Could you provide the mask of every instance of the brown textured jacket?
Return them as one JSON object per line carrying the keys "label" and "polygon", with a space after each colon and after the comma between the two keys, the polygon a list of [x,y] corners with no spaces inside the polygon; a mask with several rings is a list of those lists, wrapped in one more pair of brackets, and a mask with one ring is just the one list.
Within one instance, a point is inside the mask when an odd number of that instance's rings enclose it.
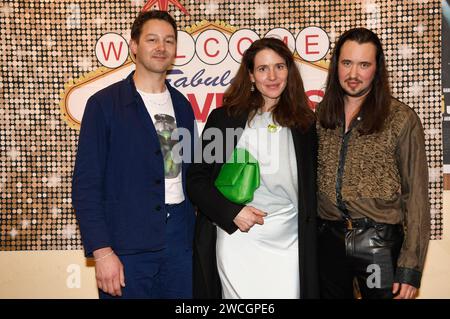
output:
{"label": "brown textured jacket", "polygon": [[318,166],[318,214],[322,219],[335,220],[344,218],[338,207],[344,204],[351,218],[367,217],[381,223],[398,224],[402,223],[405,227],[405,237],[397,265],[396,282],[407,283],[419,288],[430,234],[430,213],[428,193],[428,172],[423,129],[416,113],[403,103],[393,99],[390,112],[382,131],[374,134],[362,135],[358,132],[359,121],[344,135],[342,126],[332,129],[325,129],[317,123],[319,143]]}

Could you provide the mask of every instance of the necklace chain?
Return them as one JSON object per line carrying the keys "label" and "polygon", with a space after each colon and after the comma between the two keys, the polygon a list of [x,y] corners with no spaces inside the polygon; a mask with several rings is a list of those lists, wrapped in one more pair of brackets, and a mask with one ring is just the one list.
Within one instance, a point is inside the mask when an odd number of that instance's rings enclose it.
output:
{"label": "necklace chain", "polygon": [[[167,105],[168,100],[169,102],[170,94],[166,88],[166,91],[162,92],[166,94],[164,101],[159,102],[155,101],[150,98],[150,95],[154,95],[155,94],[145,93],[144,92],[144,96],[146,100],[152,104],[159,106],[162,106]],[[156,94],[158,94],[157,92]]]}

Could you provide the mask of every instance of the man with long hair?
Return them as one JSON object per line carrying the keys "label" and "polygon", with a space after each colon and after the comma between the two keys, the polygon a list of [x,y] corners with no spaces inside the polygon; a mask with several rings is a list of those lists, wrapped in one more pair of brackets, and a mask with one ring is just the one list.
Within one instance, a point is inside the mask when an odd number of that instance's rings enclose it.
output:
{"label": "man with long hair", "polygon": [[321,295],[325,298],[354,298],[354,281],[363,298],[414,298],[419,287],[430,234],[430,214],[428,194],[428,177],[423,128],[417,115],[413,110],[391,96],[385,58],[380,40],[372,31],[364,28],[355,28],[344,33],[337,42],[332,56],[324,97],[317,110],[319,146],[318,167],[319,260],[320,266]]}

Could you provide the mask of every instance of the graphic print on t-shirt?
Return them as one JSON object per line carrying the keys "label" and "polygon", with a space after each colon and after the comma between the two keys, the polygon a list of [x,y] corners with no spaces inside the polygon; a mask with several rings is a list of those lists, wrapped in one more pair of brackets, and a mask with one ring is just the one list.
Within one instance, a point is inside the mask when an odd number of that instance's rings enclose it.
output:
{"label": "graphic print on t-shirt", "polygon": [[155,127],[160,143],[164,161],[164,168],[165,178],[168,179],[175,178],[179,175],[181,167],[180,163],[175,163],[173,158],[172,151],[173,146],[179,141],[171,138],[172,133],[176,128],[175,118],[173,116],[166,114],[155,114],[154,118],[155,120]]}

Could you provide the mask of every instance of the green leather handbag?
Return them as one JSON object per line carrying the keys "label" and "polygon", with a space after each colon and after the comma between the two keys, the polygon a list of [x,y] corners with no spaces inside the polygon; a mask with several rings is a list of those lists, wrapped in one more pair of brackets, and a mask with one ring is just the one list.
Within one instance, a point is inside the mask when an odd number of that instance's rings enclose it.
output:
{"label": "green leather handbag", "polygon": [[238,204],[245,204],[252,201],[255,190],[260,186],[260,173],[259,164],[255,158],[245,149],[240,148],[236,148],[233,152],[229,160],[222,166],[218,176],[215,181],[215,186],[222,194],[225,197],[231,201]]}

